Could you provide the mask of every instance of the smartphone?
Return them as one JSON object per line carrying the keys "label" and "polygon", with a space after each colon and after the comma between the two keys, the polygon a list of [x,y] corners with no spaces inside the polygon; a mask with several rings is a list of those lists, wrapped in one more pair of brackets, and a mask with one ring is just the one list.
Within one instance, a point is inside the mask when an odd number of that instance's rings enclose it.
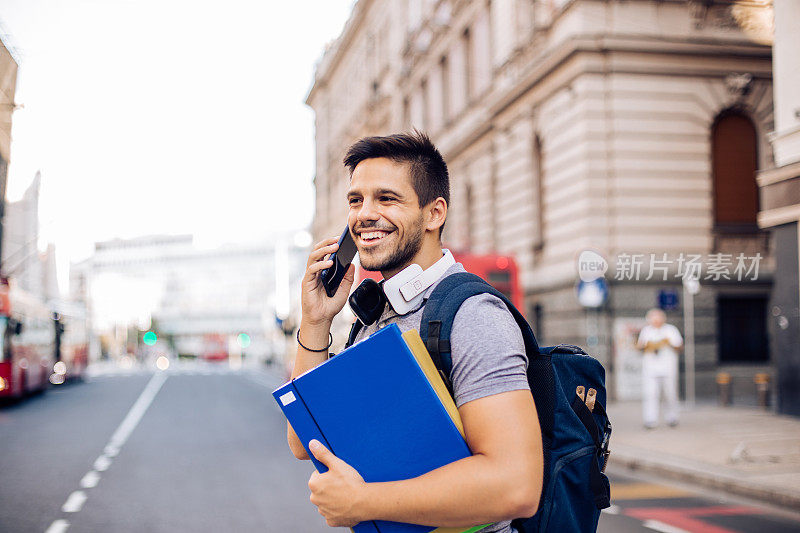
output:
{"label": "smartphone", "polygon": [[333,297],[339,286],[348,267],[354,259],[357,249],[349,230],[347,226],[338,240],[339,249],[328,258],[333,260],[333,265],[325,269],[321,272],[321,280],[326,292],[329,297]]}

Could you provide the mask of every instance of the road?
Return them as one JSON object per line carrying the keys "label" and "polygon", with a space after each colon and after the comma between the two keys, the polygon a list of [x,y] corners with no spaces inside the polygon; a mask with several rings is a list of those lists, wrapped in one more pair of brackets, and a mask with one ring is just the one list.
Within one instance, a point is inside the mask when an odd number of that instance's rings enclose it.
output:
{"label": "road", "polygon": [[[285,421],[269,392],[280,383],[280,377],[258,370],[233,371],[223,365],[177,364],[165,372],[111,369],[84,382],[54,388],[44,395],[0,408],[0,532],[77,532],[295,532],[310,533],[330,531],[308,500],[307,481],[313,467],[292,457],[285,443]],[[798,516],[740,501],[720,501],[719,497],[617,473],[612,475],[614,507],[601,516],[600,532],[659,531],[670,533],[685,531],[708,533],[800,531]]]}

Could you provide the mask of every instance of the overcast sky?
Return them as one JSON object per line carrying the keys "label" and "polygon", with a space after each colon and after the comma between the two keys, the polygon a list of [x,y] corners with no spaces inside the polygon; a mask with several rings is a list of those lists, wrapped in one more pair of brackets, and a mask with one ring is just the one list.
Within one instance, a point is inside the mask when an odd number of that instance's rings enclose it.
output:
{"label": "overcast sky", "polygon": [[156,233],[193,233],[200,245],[254,241],[273,231],[307,227],[313,214],[313,113],[303,103],[313,78],[314,67],[327,42],[339,35],[354,0],[260,2],[249,0],[0,0],[0,19],[20,62],[16,101],[25,107],[15,112],[7,199],[18,200],[38,169],[42,171],[41,243],[56,242],[61,278],[69,260],[76,261],[90,255],[94,241]]}

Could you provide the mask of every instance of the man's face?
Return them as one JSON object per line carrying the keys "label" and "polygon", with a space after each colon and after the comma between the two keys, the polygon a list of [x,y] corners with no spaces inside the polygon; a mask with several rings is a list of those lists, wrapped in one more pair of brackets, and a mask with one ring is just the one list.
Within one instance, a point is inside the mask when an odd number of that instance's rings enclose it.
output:
{"label": "man's face", "polygon": [[665,315],[661,312],[651,312],[647,318],[650,325],[656,328],[660,328],[664,324],[666,319]]}
{"label": "man's face", "polygon": [[424,222],[423,211],[419,206],[418,197],[412,186],[408,166],[385,158],[372,158],[360,162],[353,171],[348,194],[349,211],[348,224],[358,249],[361,264],[366,270],[382,272],[386,275],[392,275],[409,264],[421,249],[424,233]]}

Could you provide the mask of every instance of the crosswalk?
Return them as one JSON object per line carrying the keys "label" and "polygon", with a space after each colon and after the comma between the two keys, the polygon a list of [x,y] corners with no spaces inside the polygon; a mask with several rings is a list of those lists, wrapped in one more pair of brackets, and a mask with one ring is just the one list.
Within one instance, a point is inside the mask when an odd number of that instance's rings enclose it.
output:
{"label": "crosswalk", "polygon": [[800,522],[797,516],[785,516],[770,508],[759,504],[747,504],[739,500],[711,493],[703,493],[667,483],[647,481],[616,472],[611,474],[611,507],[603,511],[599,532],[626,531],[672,533],[738,533],[751,532],[755,533],[800,531]]}

